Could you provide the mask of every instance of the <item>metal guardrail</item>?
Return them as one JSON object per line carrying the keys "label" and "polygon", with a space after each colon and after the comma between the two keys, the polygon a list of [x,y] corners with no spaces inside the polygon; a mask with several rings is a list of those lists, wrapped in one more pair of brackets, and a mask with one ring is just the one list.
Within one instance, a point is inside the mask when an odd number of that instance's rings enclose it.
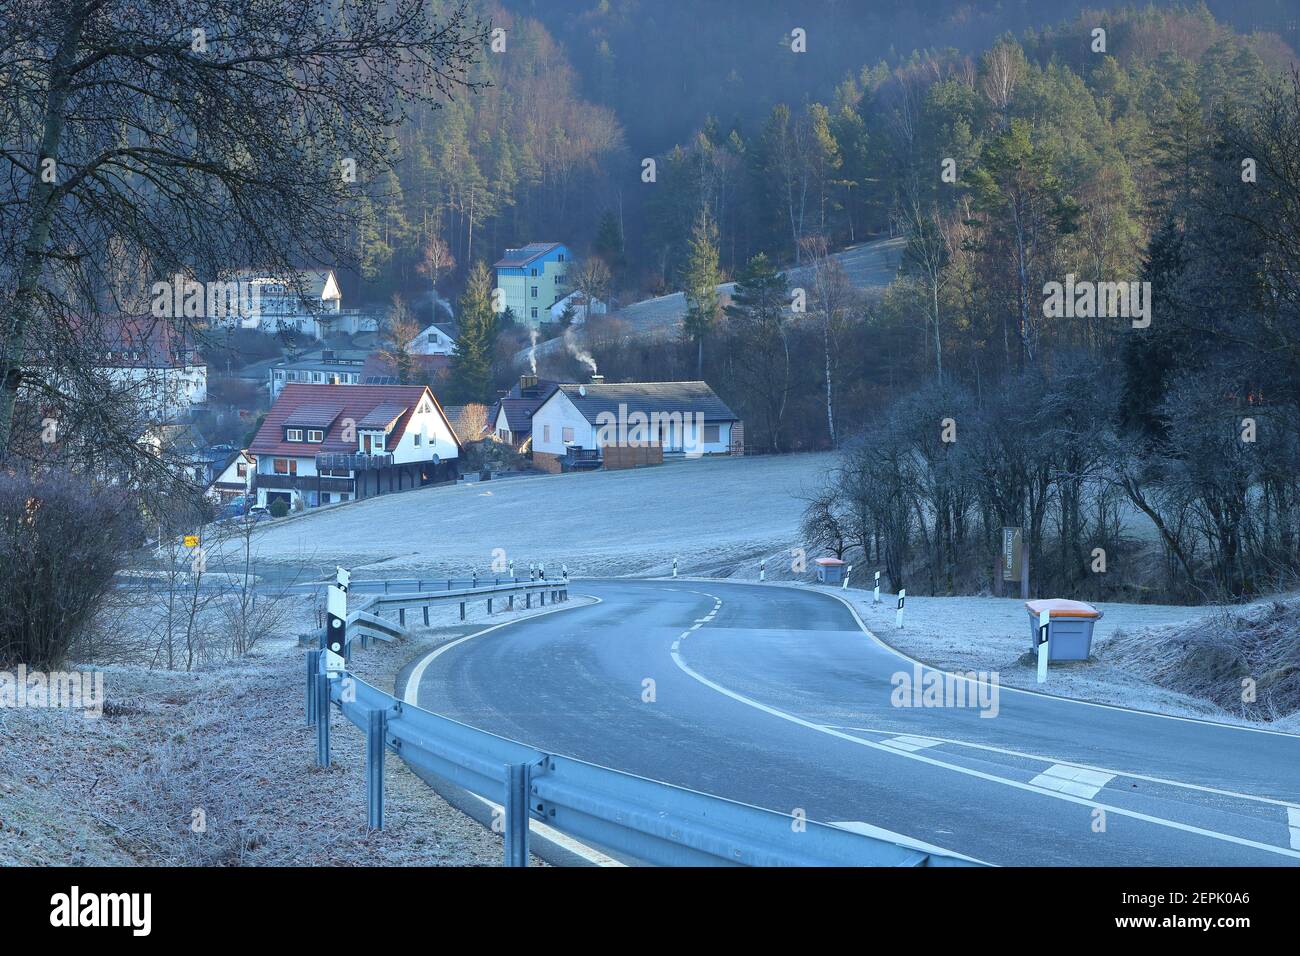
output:
{"label": "metal guardrail", "polygon": [[[366,787],[369,827],[382,830],[384,806],[383,777],[386,754],[391,751],[412,767],[453,783],[504,807],[505,864],[527,866],[530,821],[537,821],[616,855],[665,866],[737,865],[758,866],[980,866],[968,859],[908,846],[695,791],[532,748],[397,700],[345,670],[327,674],[324,650],[310,650],[306,662],[306,720],[317,732],[317,763],[324,768],[330,765],[330,707],[336,705],[345,718],[366,733]],[[435,594],[379,596],[388,607],[407,608]],[[567,582],[531,582],[509,585],[514,590],[558,589]],[[506,585],[472,592],[477,598]],[[472,596],[463,590],[451,599]]]}

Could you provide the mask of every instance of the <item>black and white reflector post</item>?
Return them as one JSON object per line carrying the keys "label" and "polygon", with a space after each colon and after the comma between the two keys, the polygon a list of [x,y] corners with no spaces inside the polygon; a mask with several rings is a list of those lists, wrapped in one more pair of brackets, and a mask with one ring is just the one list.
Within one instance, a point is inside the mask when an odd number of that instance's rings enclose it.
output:
{"label": "black and white reflector post", "polygon": [[337,585],[331,585],[327,590],[326,632],[323,638],[323,648],[325,660],[325,670],[327,674],[340,674],[345,670],[344,651],[346,644],[346,592]]}
{"label": "black and white reflector post", "polygon": [[897,598],[896,625],[899,629],[903,627],[903,621],[906,592],[905,588],[899,590]]}
{"label": "black and white reflector post", "polygon": [[875,571],[874,576],[873,604],[877,605],[881,603],[880,596],[880,571]]}
{"label": "black and white reflector post", "polygon": [[1049,637],[1050,623],[1050,611],[1046,609],[1040,612],[1037,633],[1037,682],[1041,684],[1046,682],[1050,647]]}
{"label": "black and white reflector post", "polygon": [[350,571],[341,567],[336,567],[336,584],[346,595],[350,582]]}

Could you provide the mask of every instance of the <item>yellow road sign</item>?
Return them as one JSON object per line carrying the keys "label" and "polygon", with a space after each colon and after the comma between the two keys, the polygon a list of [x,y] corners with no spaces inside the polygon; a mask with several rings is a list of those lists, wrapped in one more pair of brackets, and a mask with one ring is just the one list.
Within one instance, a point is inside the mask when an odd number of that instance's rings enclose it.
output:
{"label": "yellow road sign", "polygon": [[184,546],[190,548],[197,547],[199,544],[199,536],[195,535],[186,535],[184,538]]}

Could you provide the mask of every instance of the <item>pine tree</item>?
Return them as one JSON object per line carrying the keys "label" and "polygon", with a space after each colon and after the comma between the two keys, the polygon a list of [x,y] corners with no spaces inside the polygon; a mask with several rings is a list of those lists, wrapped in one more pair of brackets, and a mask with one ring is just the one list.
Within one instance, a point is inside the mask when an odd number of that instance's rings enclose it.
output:
{"label": "pine tree", "polygon": [[487,267],[480,259],[471,269],[466,288],[459,301],[459,333],[451,359],[451,378],[450,389],[453,402],[458,404],[489,403],[492,399],[491,357],[495,336],[496,319],[492,307],[492,277]]}
{"label": "pine tree", "polygon": [[696,220],[689,246],[689,255],[684,276],[684,294],[687,305],[684,327],[685,333],[697,343],[697,377],[703,379],[703,356],[704,340],[713,327],[720,313],[719,296],[716,288],[722,281],[720,270],[716,228],[706,210],[701,210]]}

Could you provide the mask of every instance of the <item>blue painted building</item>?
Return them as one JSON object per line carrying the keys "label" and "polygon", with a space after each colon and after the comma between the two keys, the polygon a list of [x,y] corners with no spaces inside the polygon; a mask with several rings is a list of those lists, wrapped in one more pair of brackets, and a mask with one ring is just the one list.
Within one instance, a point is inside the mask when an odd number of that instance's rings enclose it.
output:
{"label": "blue painted building", "polygon": [[571,291],[567,281],[567,273],[572,257],[565,244],[553,242],[536,242],[517,249],[506,249],[504,257],[494,264],[497,278],[497,287],[503,294],[503,308],[509,308],[518,322],[534,327],[550,319],[550,307]]}

